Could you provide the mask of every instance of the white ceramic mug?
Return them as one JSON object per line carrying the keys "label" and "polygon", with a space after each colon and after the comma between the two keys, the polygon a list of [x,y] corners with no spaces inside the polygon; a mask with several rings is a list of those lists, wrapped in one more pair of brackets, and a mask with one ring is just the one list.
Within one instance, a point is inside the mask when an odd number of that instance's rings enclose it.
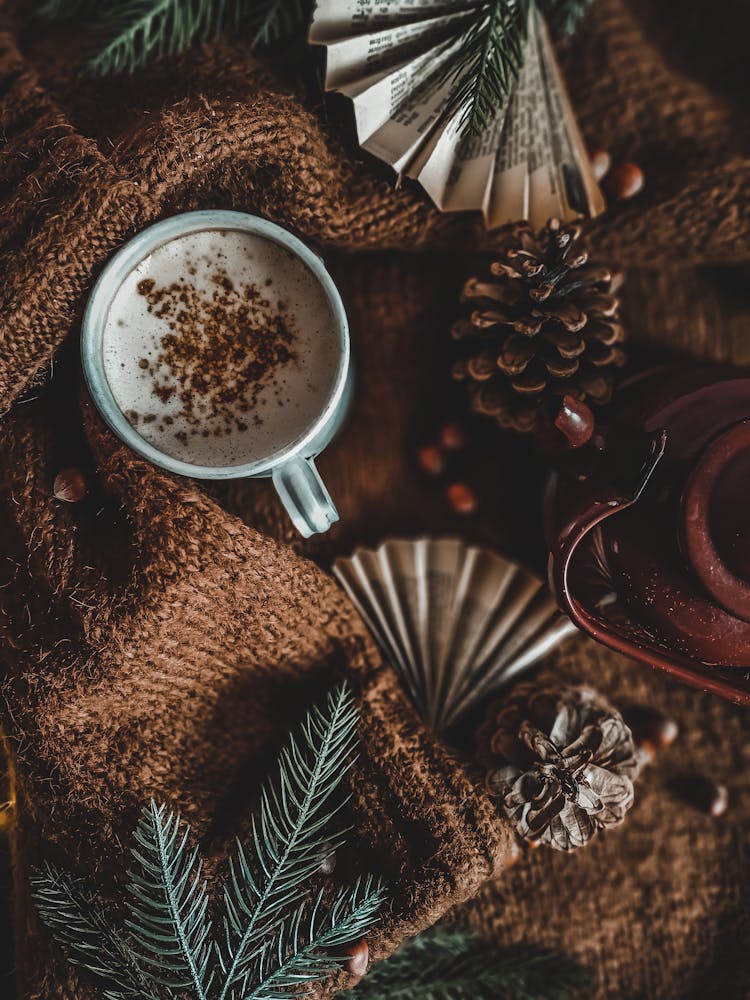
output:
{"label": "white ceramic mug", "polygon": [[[341,425],[346,412],[351,392],[351,369],[348,325],[342,301],[337,289],[320,258],[293,235],[271,222],[245,213],[221,210],[208,210],[180,214],[148,227],[119,250],[105,267],[90,296],[82,327],[81,352],[83,368],[91,396],[108,425],[127,444],[154,464],[181,475],[201,479],[216,479],[270,477],[295,526],[304,537],[326,530],[340,518],[315,465],[315,457],[325,448]],[[150,254],[160,246],[186,235],[207,230],[235,230],[248,233],[280,245],[301,261],[313,275],[325,293],[338,337],[338,368],[331,382],[332,387],[317,416],[303,432],[263,458],[243,465],[223,466],[199,466],[178,459],[161,451],[141,436],[118,406],[106,376],[103,354],[104,332],[112,302],[124,279]]]}

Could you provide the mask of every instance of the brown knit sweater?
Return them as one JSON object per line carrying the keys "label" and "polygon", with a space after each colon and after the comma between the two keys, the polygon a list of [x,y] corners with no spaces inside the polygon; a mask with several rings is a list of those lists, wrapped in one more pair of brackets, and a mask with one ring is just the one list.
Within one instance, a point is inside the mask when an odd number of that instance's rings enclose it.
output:
{"label": "brown knit sweater", "polygon": [[[423,728],[332,579],[300,551],[326,565],[330,555],[393,531],[449,531],[457,528],[408,468],[408,436],[441,380],[434,345],[465,261],[457,251],[491,246],[477,219],[438,215],[416,188],[396,192],[386,171],[351,148],[347,130],[251,56],[243,42],[218,44],[128,82],[80,83],[72,71],[76,45],[42,40],[24,48],[12,17],[0,39],[0,256],[3,278],[0,324],[0,635],[5,675],[3,723],[13,767],[18,819],[14,832],[18,977],[23,996],[54,999],[90,995],[39,930],[28,897],[27,868],[42,856],[60,857],[94,875],[106,896],[127,863],[125,848],[140,805],[152,794],[180,808],[193,825],[214,876],[221,869],[231,835],[246,832],[260,781],[289,727],[334,679],[347,675],[362,701],[362,760],[353,783],[354,852],[363,867],[384,871],[392,884],[392,904],[371,944],[377,958],[485,887],[462,916],[508,943],[535,943],[575,950],[596,972],[599,995],[679,997],[719,981],[723,954],[742,955],[746,929],[743,817],[750,814],[750,791],[741,780],[743,714],[654,678],[581,640],[558,668],[601,684],[621,699],[630,695],[677,706],[689,735],[670,767],[718,768],[733,784],[738,821],[718,828],[669,799],[663,774],[650,775],[629,825],[577,858],[532,857],[493,883],[508,856],[509,838],[461,749],[444,747]],[[76,353],[78,323],[93,277],[114,249],[149,222],[176,211],[210,205],[263,213],[325,249],[350,313],[360,388],[350,425],[321,462],[344,515],[335,532],[302,546],[265,483],[240,484],[216,495],[159,473],[111,437],[82,393]],[[642,197],[617,207],[591,229],[600,252],[630,264],[747,261],[748,120],[734,97],[747,12],[730,2],[733,30],[712,47],[685,14],[678,33],[666,4],[600,0],[567,57],[568,76],[586,137],[644,165],[648,185]],[[655,337],[674,319],[663,303],[680,299],[682,320],[668,344],[694,326],[693,348],[714,327],[701,302],[714,302],[715,350],[739,354],[745,311],[711,284],[697,304],[694,280],[669,272],[635,280],[628,307],[638,335]],[[525,480],[520,474],[472,531],[485,540],[540,554]],[[61,505],[50,496],[54,475],[71,463],[84,468],[93,492],[81,505]],[[741,971],[724,983],[724,995],[742,995]]]}

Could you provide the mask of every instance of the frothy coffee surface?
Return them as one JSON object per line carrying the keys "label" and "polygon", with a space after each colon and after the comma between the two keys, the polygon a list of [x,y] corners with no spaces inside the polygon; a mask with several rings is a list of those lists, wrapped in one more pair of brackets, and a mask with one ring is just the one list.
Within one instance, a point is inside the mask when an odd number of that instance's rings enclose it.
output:
{"label": "frothy coffee surface", "polygon": [[279,244],[240,230],[209,230],[181,236],[155,249],[125,279],[110,305],[103,338],[104,371],[117,404],[137,433],[164,454],[194,465],[217,467],[237,466],[265,458],[300,437],[316,420],[334,388],[340,352],[334,316],[324,290],[303,262]]}

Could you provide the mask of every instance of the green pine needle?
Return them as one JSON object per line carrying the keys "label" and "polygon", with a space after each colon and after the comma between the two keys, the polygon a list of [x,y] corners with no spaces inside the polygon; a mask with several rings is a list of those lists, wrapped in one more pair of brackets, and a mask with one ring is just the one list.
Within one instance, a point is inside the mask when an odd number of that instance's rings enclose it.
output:
{"label": "green pine needle", "polygon": [[144,809],[135,834],[136,846],[132,851],[138,867],[129,873],[130,915],[126,922],[136,942],[141,963],[155,982],[174,990],[189,989],[197,1000],[207,1000],[213,978],[210,967],[213,949],[210,936],[211,924],[207,914],[208,898],[205,884],[201,878],[201,865],[196,848],[188,852],[189,827],[181,823],[180,817],[153,801]]}
{"label": "green pine needle", "polygon": [[242,995],[243,1000],[286,1000],[305,984],[322,980],[346,961],[345,946],[360,939],[372,926],[385,899],[385,890],[380,882],[367,878],[357,882],[353,888],[339,891],[329,910],[323,907],[323,892],[319,893],[309,914],[307,906],[301,906],[293,916],[282,923],[272,946],[262,952],[258,960],[254,978],[256,985]]}
{"label": "green pine needle", "polygon": [[253,45],[268,45],[289,35],[304,23],[309,9],[309,0],[39,0],[34,13],[38,19],[48,21],[88,19],[95,42],[93,53],[88,62],[88,71],[95,76],[131,73],[145,65],[150,58],[179,55],[195,43],[212,40],[222,32],[234,32],[244,25]]}
{"label": "green pine needle", "polygon": [[105,1000],[156,1000],[189,996],[194,1000],[287,1000],[310,991],[304,987],[327,976],[346,961],[345,946],[361,938],[373,925],[386,898],[382,883],[368,876],[348,888],[318,891],[311,899],[311,881],[324,859],[344,844],[345,832],[334,822],[348,799],[339,786],[355,760],[357,709],[350,691],[343,685],[330,694],[324,707],[312,709],[280,755],[276,780],[265,783],[250,848],[238,844],[237,857],[230,862],[230,884],[225,890],[224,945],[213,937],[208,898],[197,849],[189,847],[189,827],[174,813],[153,801],[144,808],[135,832],[134,867],[129,876],[125,935],[116,931],[86,885],[46,863],[34,876],[33,889],[40,916],[74,963],[86,969],[104,991]]}
{"label": "green pine needle", "polygon": [[589,972],[572,960],[555,952],[544,952],[525,949],[499,950],[477,935],[463,931],[438,931],[424,934],[403,945],[389,960],[377,964],[353,991],[353,1000],[543,1000],[568,1000],[579,995],[589,981]]}
{"label": "green pine needle", "polygon": [[329,695],[325,710],[313,708],[301,728],[301,737],[292,736],[279,757],[277,781],[265,783],[262,790],[259,819],[253,825],[253,848],[260,875],[254,876],[245,851],[239,843],[236,858],[231,860],[229,884],[225,891],[225,947],[222,958],[225,977],[219,1000],[237,995],[233,992],[238,983],[244,982],[248,964],[257,953],[260,945],[285,912],[305,897],[311,876],[318,870],[322,859],[343,844],[345,831],[331,831],[331,824],[344,803],[336,794],[342,779],[355,760],[357,710],[350,691],[343,686]]}
{"label": "green pine needle", "polygon": [[523,62],[523,45],[526,35],[529,8],[532,0],[493,0],[480,8],[461,38],[461,49],[455,63],[447,68],[443,78],[452,86],[448,112],[460,111],[459,127],[464,135],[478,135],[489,126],[517,76]]}
{"label": "green pine needle", "polygon": [[47,862],[33,872],[31,879],[32,890],[40,917],[66,953],[70,963],[86,970],[93,979],[101,985],[108,1000],[157,1000],[157,996],[139,967],[137,959],[129,945],[111,926],[108,918],[84,883]]}
{"label": "green pine needle", "polygon": [[151,56],[175,55],[185,50],[194,42],[212,38],[236,16],[240,0],[104,0],[99,10],[95,27],[97,35],[102,39],[95,54],[89,61],[89,70],[93,75],[100,76],[132,71],[144,65]]}

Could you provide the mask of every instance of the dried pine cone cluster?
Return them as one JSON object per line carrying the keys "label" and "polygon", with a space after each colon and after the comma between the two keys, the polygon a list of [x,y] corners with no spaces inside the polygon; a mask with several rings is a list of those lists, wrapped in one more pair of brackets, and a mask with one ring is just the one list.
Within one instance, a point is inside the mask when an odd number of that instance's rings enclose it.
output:
{"label": "dried pine cone cluster", "polygon": [[478,757],[487,768],[487,785],[492,795],[499,797],[501,810],[522,838],[568,852],[586,844],[599,829],[620,824],[634,801],[634,781],[642,764],[631,733],[619,712],[589,688],[558,689],[523,683],[516,688],[509,699],[491,709],[478,735]]}
{"label": "dried pine cone cluster", "polygon": [[565,394],[598,406],[608,402],[612,394],[615,369],[625,364],[625,356],[620,345],[624,339],[612,273],[608,268],[589,265],[587,253],[581,246],[579,225],[562,226],[555,218],[536,236],[525,223],[515,227],[500,258],[491,264],[489,280],[468,279],[461,298],[472,307],[469,317],[457,320],[451,334],[465,345],[464,357],[453,366],[454,378],[468,383],[473,410],[495,418],[501,427],[531,432],[544,412],[553,419]]}

